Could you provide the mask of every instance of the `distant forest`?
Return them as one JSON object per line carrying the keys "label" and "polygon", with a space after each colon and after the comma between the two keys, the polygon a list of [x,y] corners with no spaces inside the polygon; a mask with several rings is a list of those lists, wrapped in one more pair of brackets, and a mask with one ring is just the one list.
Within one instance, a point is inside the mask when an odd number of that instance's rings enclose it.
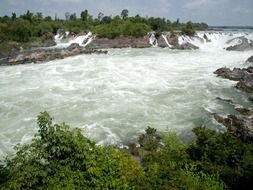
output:
{"label": "distant forest", "polygon": [[73,13],[65,12],[65,19],[61,19],[57,17],[53,18],[49,16],[44,16],[42,12],[33,13],[28,10],[26,13],[19,16],[15,13],[10,16],[6,16],[0,17],[0,43],[7,42],[19,42],[21,43],[35,41],[39,39],[47,40],[43,38],[48,38],[48,34],[56,34],[59,29],[63,32],[68,31],[74,34],[91,31],[99,37],[114,38],[121,36],[126,36],[141,37],[145,35],[150,31],[155,31],[159,33],[163,31],[168,31],[181,30],[187,27],[196,30],[204,30],[208,28],[208,25],[204,23],[193,23],[190,21],[187,23],[181,23],[178,19],[174,22],[164,18],[142,17],[139,15],[129,17],[129,11],[125,9],[119,15],[113,16],[107,16],[100,12],[96,17],[89,14],[88,10],[82,11],[80,15]]}

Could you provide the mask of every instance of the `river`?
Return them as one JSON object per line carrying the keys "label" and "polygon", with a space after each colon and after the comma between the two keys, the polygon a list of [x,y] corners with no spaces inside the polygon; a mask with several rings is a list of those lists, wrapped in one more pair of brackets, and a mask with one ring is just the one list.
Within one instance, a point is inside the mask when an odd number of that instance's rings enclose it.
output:
{"label": "river", "polygon": [[13,152],[13,147],[18,143],[29,143],[37,131],[36,118],[40,111],[48,111],[54,118],[56,122],[66,122],[72,127],[82,128],[85,135],[99,144],[112,144],[123,145],[130,141],[134,141],[137,137],[148,126],[156,128],[160,131],[173,131],[186,138],[192,137],[191,128],[203,124],[211,128],[222,129],[212,118],[211,113],[215,112],[224,115],[230,113],[235,113],[233,106],[217,98],[230,99],[237,105],[252,106],[247,99],[248,95],[234,88],[235,82],[218,78],[212,73],[217,69],[225,66],[231,68],[248,66],[244,61],[253,54],[253,51],[236,52],[236,51],[225,51],[219,43],[224,41],[222,36],[217,44],[214,39],[210,44],[204,45],[198,50],[176,50],[156,48],[136,49],[108,49],[109,53],[105,55],[82,55],[40,64],[32,64],[0,67],[0,159]]}

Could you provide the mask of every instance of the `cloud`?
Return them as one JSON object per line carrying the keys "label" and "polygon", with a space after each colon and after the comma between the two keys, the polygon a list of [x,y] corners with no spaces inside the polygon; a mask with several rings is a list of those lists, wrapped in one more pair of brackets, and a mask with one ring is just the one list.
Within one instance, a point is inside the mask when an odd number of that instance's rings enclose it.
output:
{"label": "cloud", "polygon": [[[56,3],[54,2],[63,3],[79,3],[83,1],[81,0],[59,0],[61,1],[57,0],[42,0],[44,1],[48,2],[52,2]],[[41,1],[41,0],[40,0],[40,1]]]}
{"label": "cloud", "polygon": [[237,7],[235,8],[234,9],[233,7],[232,12],[239,14],[250,14],[252,11],[250,9]]}
{"label": "cloud", "polygon": [[170,1],[168,0],[161,0],[159,1],[160,3],[160,10],[162,13],[166,13],[170,10],[171,6]]}
{"label": "cloud", "polygon": [[188,9],[195,9],[204,8],[208,8],[220,5],[221,4],[223,4],[227,2],[229,0],[191,0],[187,2],[184,7]]}

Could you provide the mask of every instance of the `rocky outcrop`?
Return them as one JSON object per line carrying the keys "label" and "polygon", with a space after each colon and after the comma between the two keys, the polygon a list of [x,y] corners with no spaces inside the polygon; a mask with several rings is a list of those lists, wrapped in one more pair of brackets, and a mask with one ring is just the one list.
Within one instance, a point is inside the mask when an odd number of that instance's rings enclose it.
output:
{"label": "rocky outcrop", "polygon": [[236,39],[232,39],[235,40],[237,40],[241,42],[238,44],[227,47],[226,50],[233,51],[242,51],[253,50],[253,41],[248,39],[244,37],[240,37]]}
{"label": "rocky outcrop", "polygon": [[129,37],[119,37],[114,39],[102,38],[95,38],[91,43],[87,45],[88,48],[97,49],[117,48],[130,48],[128,47],[135,48],[147,48],[152,46],[149,43],[148,35],[144,37],[139,38]]}
{"label": "rocky outcrop", "polygon": [[82,47],[77,44],[71,44],[68,48],[60,49],[39,49],[26,51],[16,52],[12,54],[7,57],[0,60],[0,64],[11,65],[21,64],[30,63],[36,63],[40,62],[53,60],[58,59],[63,59],[63,58],[77,55],[82,54],[86,54],[99,53],[99,54],[103,53],[107,53],[107,51],[98,50],[88,49]]}
{"label": "rocky outcrop", "polygon": [[221,76],[220,77],[236,81],[239,81],[236,85],[237,88],[242,90],[246,92],[252,93],[253,91],[253,67],[251,67],[247,68],[239,69],[241,68],[235,68],[232,70],[231,70],[227,68],[221,68],[215,71],[214,74],[217,74],[217,76]]}
{"label": "rocky outcrop", "polygon": [[[195,45],[188,42],[187,41],[181,44],[180,45],[178,39],[181,35],[181,33],[172,33],[168,32],[161,35],[158,39],[158,46],[164,48],[164,47],[168,47],[172,49],[186,50],[193,49],[199,49],[199,47],[195,46]],[[167,39],[167,43],[166,41]]]}
{"label": "rocky outcrop", "polygon": [[[214,119],[218,122],[222,124],[226,127],[228,132],[233,135],[248,143],[252,143],[253,145],[253,110],[248,108],[240,107],[235,107],[235,105],[234,104],[234,109],[236,110],[238,114],[234,115],[228,115],[227,117],[223,117],[215,113],[213,115]],[[253,93],[253,67],[250,67],[246,68],[235,68],[231,70],[227,68],[222,68],[215,71],[214,73],[223,78],[230,79],[230,80],[239,81],[236,85],[236,88],[240,89],[249,93],[252,93]],[[251,95],[248,99],[251,102],[253,102],[253,98],[252,94]],[[248,59],[248,60],[253,58],[252,57]]]}
{"label": "rocky outcrop", "polygon": [[215,113],[214,112],[213,116],[216,121],[222,124],[226,127],[228,132],[233,135],[239,138],[244,141],[249,143],[253,143],[253,118],[251,117],[241,116],[229,115],[226,117],[222,117]]}
{"label": "rocky outcrop", "polygon": [[[150,34],[143,37],[138,38],[132,37],[123,37],[125,36],[118,37],[114,39],[102,38],[95,38],[91,43],[87,45],[88,48],[97,49],[118,48],[130,48],[128,47],[135,48],[148,48],[153,46],[157,47],[153,44],[150,44]],[[180,35],[180,33],[175,33],[171,34],[170,32],[167,32],[162,34],[157,37],[157,46],[162,48],[168,47],[172,49],[182,49],[180,50],[189,49],[198,49],[198,47],[188,42],[181,44],[178,43],[178,38]],[[153,38],[155,38],[154,36],[153,34]]]}
{"label": "rocky outcrop", "polygon": [[253,56],[252,56],[248,58],[246,62],[253,63]]}

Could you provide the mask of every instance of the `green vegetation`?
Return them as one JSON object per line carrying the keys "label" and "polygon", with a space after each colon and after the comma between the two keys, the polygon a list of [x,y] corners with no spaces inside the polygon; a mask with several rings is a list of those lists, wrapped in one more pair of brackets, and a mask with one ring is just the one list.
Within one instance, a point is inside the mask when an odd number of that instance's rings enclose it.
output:
{"label": "green vegetation", "polygon": [[253,179],[253,148],[252,144],[247,144],[227,133],[218,133],[204,127],[198,127],[193,130],[196,135],[197,139],[190,144],[184,144],[179,140],[175,134],[159,134],[155,129],[148,127],[145,134],[140,135],[138,142],[139,146],[135,144],[129,145],[129,149],[121,149],[109,146],[99,146],[85,137],[80,129],[73,129],[64,123],[55,125],[47,112],[43,112],[38,117],[38,122],[39,129],[31,144],[25,145],[20,145],[16,147],[16,155],[12,158],[8,158],[0,168],[0,189],[139,189],[155,189],[202,190],[243,189],[251,189],[251,182]]}
{"label": "green vegetation", "polygon": [[192,22],[188,22],[185,27],[182,28],[182,32],[184,35],[193,36],[195,35],[195,31],[193,25],[193,23]]}
{"label": "green vegetation", "polygon": [[[129,10],[123,9],[120,15],[113,16],[106,16],[100,12],[96,18],[90,15],[87,9],[81,12],[80,17],[75,13],[70,14],[69,12],[65,12],[65,19],[60,19],[56,17],[53,19],[49,16],[44,17],[42,13],[33,13],[29,11],[19,17],[14,13],[10,16],[6,16],[0,17],[0,51],[8,50],[21,46],[25,47],[34,46],[33,42],[40,43],[46,34],[50,33],[56,34],[59,28],[63,31],[69,31],[75,34],[82,32],[92,31],[98,35],[99,37],[114,38],[121,36],[125,36],[142,37],[152,30],[159,33],[163,31],[181,30],[187,28],[188,30],[188,24],[180,23],[178,18],[177,22],[172,22],[164,18],[142,17],[138,15],[130,17]],[[208,26],[204,23],[191,23],[190,30],[202,30],[207,29]]]}

